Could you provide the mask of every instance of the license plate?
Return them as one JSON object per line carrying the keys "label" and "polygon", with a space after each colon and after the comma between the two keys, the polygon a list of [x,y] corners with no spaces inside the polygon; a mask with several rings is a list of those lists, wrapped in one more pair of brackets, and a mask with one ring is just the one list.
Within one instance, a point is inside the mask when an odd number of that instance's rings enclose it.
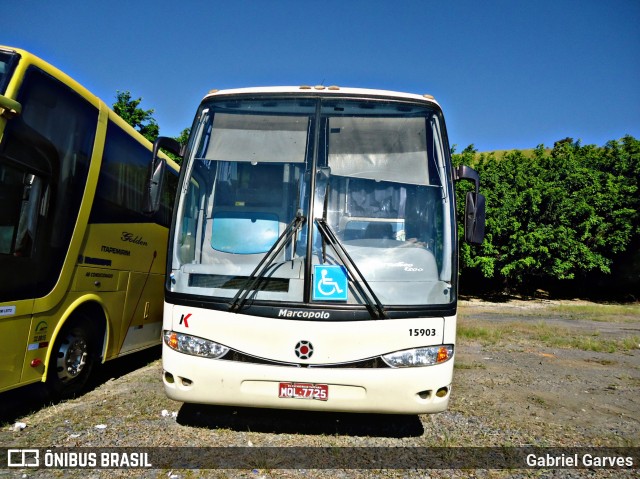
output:
{"label": "license plate", "polygon": [[279,397],[282,398],[309,399],[327,401],[328,399],[328,385],[322,384],[294,383],[279,383]]}

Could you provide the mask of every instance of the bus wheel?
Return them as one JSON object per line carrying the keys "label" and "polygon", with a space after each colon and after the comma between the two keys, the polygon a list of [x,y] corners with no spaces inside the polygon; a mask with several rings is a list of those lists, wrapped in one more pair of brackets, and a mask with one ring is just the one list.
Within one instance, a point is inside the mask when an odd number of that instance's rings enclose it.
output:
{"label": "bus wheel", "polygon": [[87,382],[95,361],[95,342],[91,333],[85,326],[72,325],[62,331],[55,343],[51,355],[47,382],[50,393],[57,398],[72,398],[83,389]]}

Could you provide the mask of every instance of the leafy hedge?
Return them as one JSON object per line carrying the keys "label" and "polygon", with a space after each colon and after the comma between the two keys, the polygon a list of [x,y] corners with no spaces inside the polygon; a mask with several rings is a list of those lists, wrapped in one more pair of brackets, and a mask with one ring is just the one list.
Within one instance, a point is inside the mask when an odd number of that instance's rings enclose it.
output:
{"label": "leafy hedge", "polygon": [[[480,173],[482,193],[487,197],[486,239],[479,248],[461,244],[460,261],[463,291],[470,293],[511,292],[530,294],[541,289],[557,295],[572,296],[611,297],[636,299],[640,289],[640,193],[640,142],[629,135],[600,147],[589,145],[583,146],[569,138],[555,143],[553,150],[546,150],[542,145],[527,154],[517,150],[508,152],[499,158],[494,154],[478,154],[472,145],[453,157],[454,165],[465,164],[473,166]],[[462,211],[463,191],[469,187],[463,182],[458,185],[458,211]]]}

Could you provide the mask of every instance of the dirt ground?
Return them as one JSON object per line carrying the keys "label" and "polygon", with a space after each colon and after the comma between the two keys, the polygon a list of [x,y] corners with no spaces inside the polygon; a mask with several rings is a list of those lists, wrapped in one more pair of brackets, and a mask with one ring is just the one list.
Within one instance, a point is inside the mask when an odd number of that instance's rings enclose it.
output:
{"label": "dirt ground", "polygon": [[[186,405],[169,400],[163,393],[158,349],[114,361],[101,371],[89,392],[73,400],[50,405],[37,385],[0,394],[0,447],[112,447],[193,446],[364,447],[572,447],[640,447],[640,307],[550,301],[489,303],[472,300],[461,303],[452,398],[448,412],[433,415],[407,416],[312,413]],[[335,477],[327,471],[264,471],[259,468],[247,471],[175,472],[163,470],[143,477],[308,477]],[[344,470],[341,477],[514,477],[514,471],[406,471],[389,469],[382,472]],[[516,477],[634,477],[636,471],[570,471],[569,475],[546,474],[536,470],[519,471]],[[45,474],[10,475],[0,468],[0,477],[51,477]],[[89,477],[112,477],[96,473]],[[137,477],[116,470],[125,477]]]}
{"label": "dirt ground", "polygon": [[[597,314],[582,312],[587,304],[582,302],[516,301],[500,304],[472,301],[463,303],[460,314],[460,326],[494,327],[501,324],[506,332],[494,345],[481,340],[459,340],[452,409],[467,413],[487,411],[522,422],[533,432],[539,429],[540,437],[548,439],[549,445],[563,445],[564,440],[577,441],[583,445],[640,446],[640,317],[637,309],[616,310],[608,315],[606,306],[597,309]],[[635,340],[633,348],[611,352],[554,346],[534,339],[523,338],[519,331],[521,325],[529,325],[531,329],[545,329],[570,338],[593,338],[597,341],[614,343],[624,338]],[[559,436],[551,431],[560,432],[568,437]],[[513,326],[513,336],[508,334]]]}

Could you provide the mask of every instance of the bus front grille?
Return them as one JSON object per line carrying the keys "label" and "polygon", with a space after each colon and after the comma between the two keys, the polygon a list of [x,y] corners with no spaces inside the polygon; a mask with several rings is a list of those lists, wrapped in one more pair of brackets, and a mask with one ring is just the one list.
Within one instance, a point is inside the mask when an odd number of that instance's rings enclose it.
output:
{"label": "bus front grille", "polygon": [[[190,287],[230,289],[238,290],[249,286],[249,277],[243,276],[216,275],[214,274],[190,274],[188,283]],[[266,277],[259,280],[252,290],[256,290],[274,292],[288,292],[289,288],[289,279],[283,278],[272,278]]]}

